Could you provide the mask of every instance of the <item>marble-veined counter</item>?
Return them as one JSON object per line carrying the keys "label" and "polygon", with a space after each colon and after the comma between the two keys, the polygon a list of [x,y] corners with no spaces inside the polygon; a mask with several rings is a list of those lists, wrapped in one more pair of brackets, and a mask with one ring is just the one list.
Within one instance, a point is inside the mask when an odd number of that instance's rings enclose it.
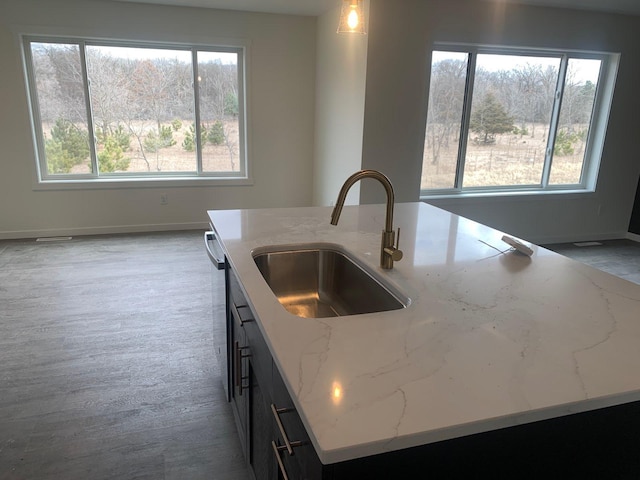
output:
{"label": "marble-veined counter", "polygon": [[[383,205],[345,206],[338,226],[329,225],[331,207],[208,211],[209,218],[239,279],[267,343],[321,461],[327,464],[565,415],[640,400],[640,286],[533,245],[532,258],[508,250],[498,231],[423,203],[400,203],[395,206],[394,228],[401,227],[400,247],[405,256],[388,271],[378,266],[385,209]],[[286,312],[272,293],[254,263],[251,253],[257,247],[310,242],[338,243],[410,299],[410,306],[400,310],[335,318],[303,319]]]}

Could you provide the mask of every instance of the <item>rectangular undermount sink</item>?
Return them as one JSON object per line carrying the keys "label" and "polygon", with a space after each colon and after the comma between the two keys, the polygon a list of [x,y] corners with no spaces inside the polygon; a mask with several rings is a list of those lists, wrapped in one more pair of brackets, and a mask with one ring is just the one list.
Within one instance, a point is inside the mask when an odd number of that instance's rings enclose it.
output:
{"label": "rectangular undermount sink", "polygon": [[297,316],[305,318],[320,318],[342,316],[395,310],[405,308],[410,300],[381,281],[368,269],[337,245],[323,243],[267,247],[254,250],[252,254],[257,267],[271,289],[285,309]]}

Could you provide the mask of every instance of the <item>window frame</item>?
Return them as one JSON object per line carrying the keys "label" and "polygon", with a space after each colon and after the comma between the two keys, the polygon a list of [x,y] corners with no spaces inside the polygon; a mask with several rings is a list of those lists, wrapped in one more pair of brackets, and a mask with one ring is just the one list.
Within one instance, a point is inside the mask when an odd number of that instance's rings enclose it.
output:
{"label": "window frame", "polygon": [[[209,43],[148,41],[51,34],[23,34],[19,34],[35,156],[35,172],[34,189],[42,190],[55,189],[114,188],[134,188],[159,185],[167,187],[224,185],[253,185],[249,158],[248,105],[248,71],[249,43],[241,41],[217,41]],[[196,172],[139,172],[99,173],[97,167],[96,141],[93,126],[93,112],[91,108],[90,87],[87,73],[86,46],[164,49],[191,52],[194,105],[194,120],[196,127]],[[91,155],[92,173],[48,174],[47,169],[44,139],[31,47],[32,43],[78,44],[80,58]],[[198,52],[212,52],[233,53],[237,55],[238,121],[239,172],[203,172],[202,152],[200,142],[200,103],[198,81]]]}
{"label": "window frame", "polygon": [[[423,141],[426,137],[428,102],[431,85],[432,57],[434,51],[442,51],[464,53],[468,55],[463,102],[463,109],[459,132],[458,149],[454,186],[450,188],[424,189],[420,186],[420,199],[479,197],[550,194],[591,193],[595,191],[620,57],[620,53],[540,48],[532,48],[436,42],[432,46],[428,57],[429,79],[425,92],[427,101],[424,112],[425,125]],[[549,127],[549,137],[545,151],[545,160],[540,184],[530,185],[511,185],[463,187],[467,140],[470,134],[469,127],[472,106],[477,56],[482,54],[499,55],[514,55],[561,58],[556,87],[554,105]],[[583,160],[580,182],[575,184],[548,184],[553,160],[553,143],[557,134],[566,77],[566,68],[570,59],[600,59],[601,64]],[[424,168],[424,150],[420,169]]]}

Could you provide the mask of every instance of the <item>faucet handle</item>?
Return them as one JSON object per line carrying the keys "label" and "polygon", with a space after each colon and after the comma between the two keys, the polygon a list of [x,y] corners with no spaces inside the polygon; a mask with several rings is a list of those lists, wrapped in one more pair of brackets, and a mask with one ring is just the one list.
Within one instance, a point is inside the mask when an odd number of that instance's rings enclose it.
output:
{"label": "faucet handle", "polygon": [[391,258],[394,261],[398,261],[402,259],[403,257],[403,253],[399,248],[400,228],[398,227],[395,247],[393,246],[384,248],[384,252],[388,254]]}

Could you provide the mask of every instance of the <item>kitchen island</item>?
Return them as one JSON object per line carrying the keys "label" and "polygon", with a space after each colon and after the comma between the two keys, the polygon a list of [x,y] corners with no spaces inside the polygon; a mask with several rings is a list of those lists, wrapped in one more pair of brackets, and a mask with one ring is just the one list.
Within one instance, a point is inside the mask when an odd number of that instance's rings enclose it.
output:
{"label": "kitchen island", "polygon": [[[504,448],[505,456],[496,451],[495,462],[511,458],[527,443],[532,450],[514,462],[525,468],[522,459],[529,458],[532,469],[543,460],[538,449],[561,447],[563,443],[574,442],[581,447],[566,454],[582,452],[589,456],[579,463],[587,472],[615,461],[618,474],[640,468],[636,452],[640,436],[640,304],[640,286],[535,246],[531,258],[508,250],[500,232],[421,202],[395,205],[395,226],[401,227],[400,247],[405,255],[390,271],[379,268],[380,233],[385,220],[383,205],[345,206],[338,226],[329,225],[330,207],[209,211],[209,217],[252,316],[304,426],[320,463],[327,465],[351,462],[363,458],[392,458],[398,452],[434,445],[433,456],[455,451],[450,467],[481,457],[479,446]],[[260,247],[314,242],[338,243],[411,301],[401,310],[332,318],[313,319],[296,317],[283,308],[257,269],[251,251]],[[514,432],[512,436],[495,437],[496,432]]]}

